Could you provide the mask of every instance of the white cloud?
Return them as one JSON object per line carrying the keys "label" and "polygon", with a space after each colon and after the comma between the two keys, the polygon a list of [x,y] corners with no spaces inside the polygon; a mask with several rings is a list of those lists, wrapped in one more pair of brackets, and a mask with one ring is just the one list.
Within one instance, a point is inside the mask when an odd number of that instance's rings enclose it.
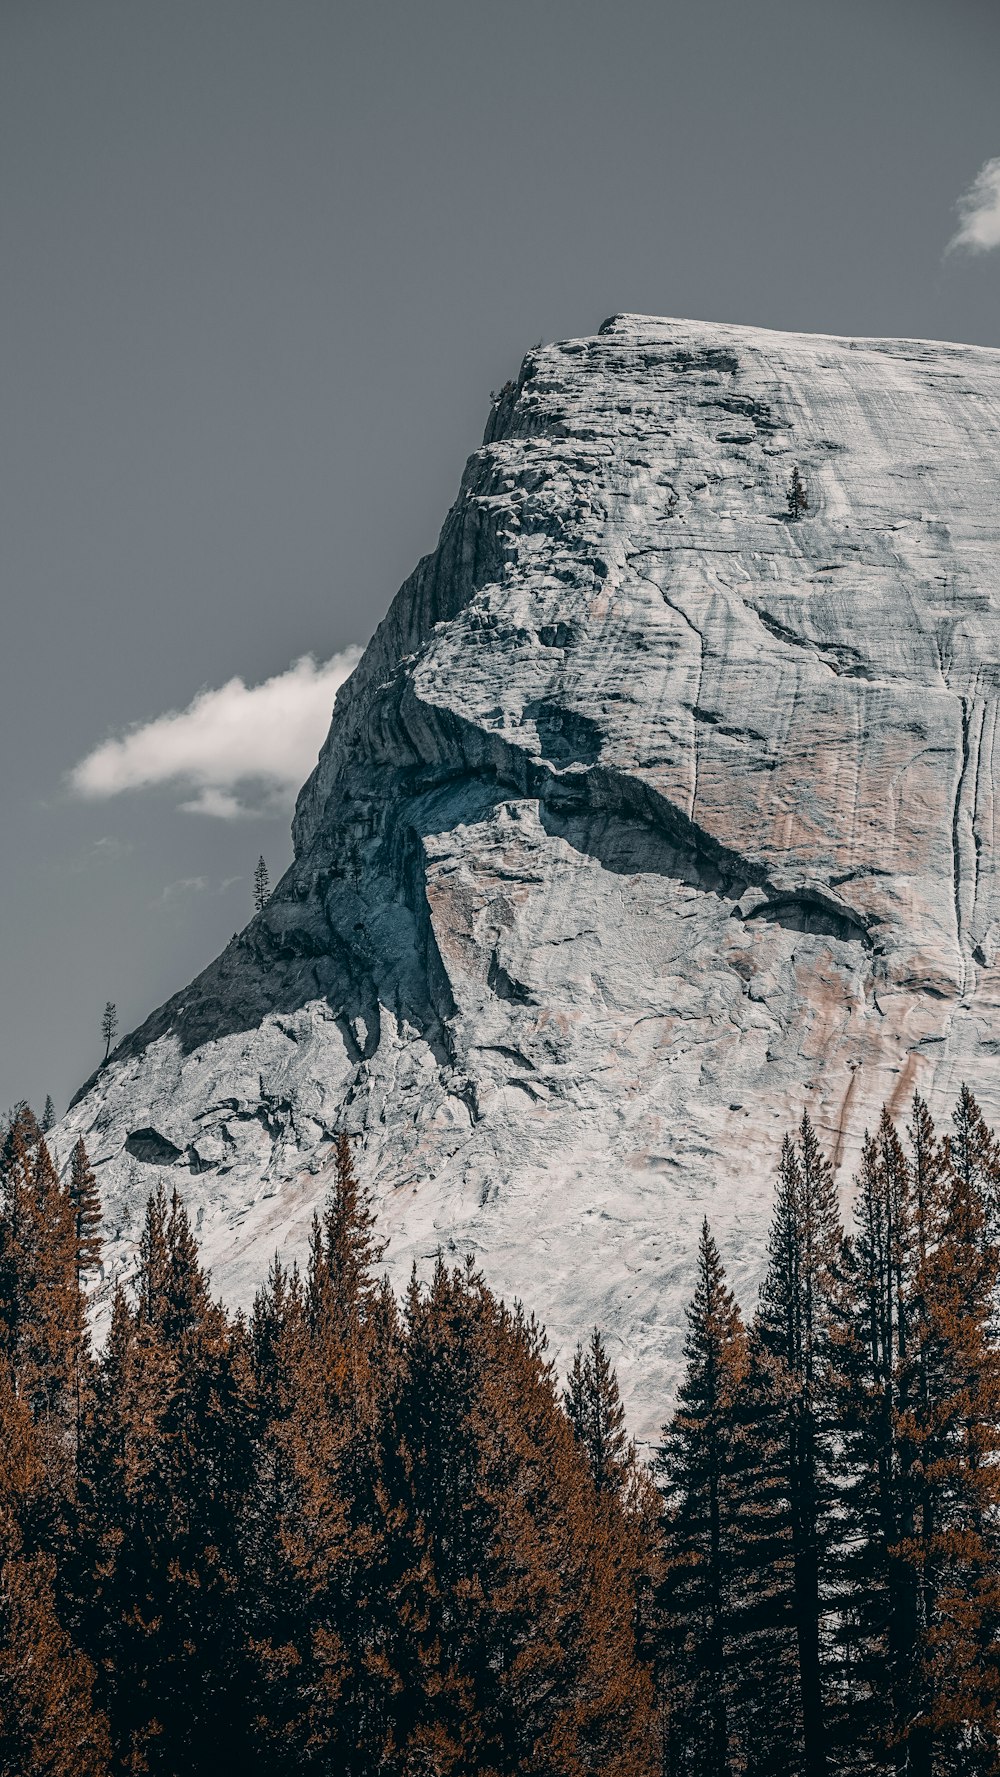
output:
{"label": "white cloud", "polygon": [[194,796],[178,805],[180,811],[212,816],[224,819],[235,819],[261,812],[270,812],[272,802],[280,803],[283,799],[279,790],[276,795],[273,789],[253,806],[244,805],[232,792],[213,786],[205,786]]}
{"label": "white cloud", "polygon": [[68,867],[75,872],[81,872],[96,867],[113,865],[132,852],[133,846],[131,841],[124,841],[111,836],[97,837],[87,849],[70,862]]}
{"label": "white cloud", "polygon": [[200,892],[206,890],[210,887],[209,879],[203,876],[196,876],[179,879],[164,886],[159,899],[159,903],[169,904],[188,894]]}
{"label": "white cloud", "polygon": [[305,655],[285,671],[253,687],[236,677],[220,688],[201,691],[184,710],[170,712],[101,743],[72,770],[68,780],[73,791],[84,798],[105,799],[126,792],[174,782],[190,793],[179,806],[185,811],[229,819],[252,813],[285,811],[314,764],[328,728],[335,694],[360,659],[361,648],[350,647],[322,664]]}
{"label": "white cloud", "polygon": [[124,841],[112,836],[102,836],[94,841],[91,850],[93,856],[102,860],[114,860],[129,853],[132,849],[132,842]]}
{"label": "white cloud", "polygon": [[204,892],[210,892],[223,895],[234,885],[245,880],[241,875],[226,877],[218,881],[201,875],[178,879],[165,884],[159,895],[148,905],[157,909],[171,909],[177,906],[183,906],[187,897]]}
{"label": "white cloud", "polygon": [[1000,156],[985,163],[968,189],[958,201],[960,221],[958,229],[948,244],[948,251],[965,248],[973,252],[985,252],[1000,247]]}

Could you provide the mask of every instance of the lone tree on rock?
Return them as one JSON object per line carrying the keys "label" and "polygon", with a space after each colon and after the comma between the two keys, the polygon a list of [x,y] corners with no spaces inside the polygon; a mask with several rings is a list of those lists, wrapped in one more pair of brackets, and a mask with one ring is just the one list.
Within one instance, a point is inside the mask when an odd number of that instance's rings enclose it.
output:
{"label": "lone tree on rock", "polygon": [[802,480],[798,466],[793,466],[790,483],[787,495],[787,507],[790,521],[797,522],[809,508],[809,501],[806,487]]}
{"label": "lone tree on rock", "polygon": [[270,896],[269,874],[264,857],[260,854],[255,870],[253,880],[253,892],[255,911],[259,913],[263,910]]}
{"label": "lone tree on rock", "polygon": [[117,1033],[117,1013],[115,1004],[109,1000],[106,1004],[101,1019],[101,1034],[106,1046],[104,1060],[107,1061],[110,1053],[110,1049]]}

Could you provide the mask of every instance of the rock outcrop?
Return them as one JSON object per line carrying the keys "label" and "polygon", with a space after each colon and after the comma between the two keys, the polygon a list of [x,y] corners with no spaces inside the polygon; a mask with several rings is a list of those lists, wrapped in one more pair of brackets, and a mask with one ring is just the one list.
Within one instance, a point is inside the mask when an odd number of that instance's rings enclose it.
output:
{"label": "rock outcrop", "polygon": [[[435,551],[406,582],[337,702],[329,737],[296,808],[295,861],[266,908],[207,971],[121,1044],[59,1126],[60,1148],[82,1131],[99,1166],[116,1263],[127,1264],[149,1186],[177,1181],[193,1212],[219,1289],[247,1300],[277,1246],[300,1253],[340,1126],[356,1133],[359,1171],[377,1192],[397,1278],[437,1250],[474,1253],[498,1288],[521,1296],[547,1321],[556,1352],[597,1321],[606,1330],[638,1426],[649,1433],[662,1415],[676,1371],[697,1226],[707,1213],[746,1300],[760,1272],[779,1137],[807,1103],[848,1182],[860,1135],[885,1098],[901,1113],[917,1086],[944,1112],[964,1077],[996,1117],[1000,922],[995,846],[995,755],[1000,664],[1000,352],[912,341],[854,341],[619,315],[592,337],[535,350],[497,401]],[[797,464],[810,506],[792,523],[785,496]]]}

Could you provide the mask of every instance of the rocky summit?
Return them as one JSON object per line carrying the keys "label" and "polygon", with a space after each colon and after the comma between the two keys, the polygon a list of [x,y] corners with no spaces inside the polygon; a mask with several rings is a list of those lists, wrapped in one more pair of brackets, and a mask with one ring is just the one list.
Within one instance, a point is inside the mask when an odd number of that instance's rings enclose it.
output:
{"label": "rocky summit", "polygon": [[[494,1285],[544,1318],[558,1357],[596,1322],[604,1329],[639,1431],[654,1432],[676,1378],[697,1228],[708,1215],[745,1303],[761,1271],[779,1140],[807,1105],[849,1188],[861,1136],[885,1099],[901,1115],[918,1087],[942,1116],[965,1078],[993,1119],[1000,1114],[1000,920],[995,837],[996,732],[1000,673],[1000,351],[913,341],[848,340],[622,315],[591,337],[535,349],[496,400],[436,549],[403,586],[336,704],[328,738],[294,816],[295,860],[266,907],[201,976],[128,1037],[84,1089],[56,1133],[60,1155],[83,1132],[105,1193],[112,1271],[130,1265],[147,1191],[159,1182],[182,1190],[222,1294],[248,1301],[276,1249],[299,1256],[327,1185],[336,1131],[354,1134],[359,1174],[376,1192],[395,1280],[436,1253],[473,1255]],[[797,518],[787,504],[795,467],[809,503]]]}

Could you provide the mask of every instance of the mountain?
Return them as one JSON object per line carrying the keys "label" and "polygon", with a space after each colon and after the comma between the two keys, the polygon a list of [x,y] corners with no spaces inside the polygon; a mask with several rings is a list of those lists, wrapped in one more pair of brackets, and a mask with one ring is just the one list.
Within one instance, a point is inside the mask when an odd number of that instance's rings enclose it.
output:
{"label": "mountain", "polygon": [[[217,1286],[231,1300],[248,1300],[276,1247],[301,1253],[340,1126],[356,1134],[359,1173],[376,1191],[396,1279],[437,1250],[473,1253],[495,1285],[545,1318],[557,1353],[596,1321],[604,1328],[638,1427],[656,1427],[676,1373],[698,1224],[708,1214],[745,1302],[760,1274],[779,1138],[807,1104],[848,1184],[860,1137],[884,1098],[902,1115],[916,1086],[943,1112],[966,1078],[992,1117],[1000,1113],[994,762],[1000,677],[1000,352],[938,343],[839,339],[622,315],[589,337],[536,349],[497,399],[436,548],[404,585],[337,701],[328,738],[294,815],[295,860],[266,908],[204,973],[126,1039],[78,1098],[57,1133],[61,1153],[82,1132],[98,1165],[116,1266],[128,1264],[149,1187],[177,1184],[193,1213]],[[809,507],[796,522],[786,508],[793,467],[800,469]]]}

